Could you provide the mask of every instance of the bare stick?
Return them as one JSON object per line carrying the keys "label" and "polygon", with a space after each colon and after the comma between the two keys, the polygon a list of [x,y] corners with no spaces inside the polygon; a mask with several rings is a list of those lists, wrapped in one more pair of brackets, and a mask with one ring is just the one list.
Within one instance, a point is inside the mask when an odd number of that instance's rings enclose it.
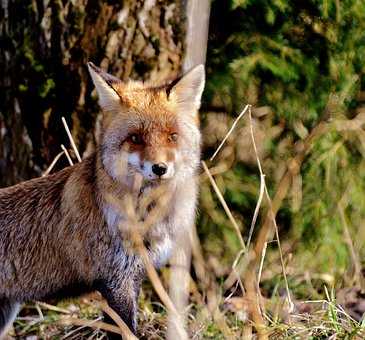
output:
{"label": "bare stick", "polygon": [[235,230],[239,239],[242,249],[236,257],[232,266],[232,275],[229,276],[229,280],[231,283],[232,279],[236,282],[238,280],[243,292],[244,288],[241,281],[240,276],[236,269],[238,263],[242,254],[246,252],[246,247],[240,230],[238,225],[233,216],[227,204],[216,183],[205,162],[202,160],[202,166],[208,177],[214,190],[215,190],[216,194],[222,205]]}
{"label": "bare stick", "polygon": [[[302,162],[313,144],[313,141],[326,133],[329,129],[330,125],[322,121],[316,126],[304,140],[299,142],[300,147],[297,147],[298,151],[296,155],[287,162],[287,170],[281,178],[272,201],[272,209],[275,217],[279,209],[289,190],[290,184],[294,176],[295,176],[299,173]],[[272,216],[269,209],[266,215],[257,237],[254,247],[254,258],[249,261],[253,262],[247,266],[249,267],[258,265],[254,264],[255,258],[260,259],[264,245],[267,241],[272,230],[271,228]],[[232,272],[226,280],[224,284],[225,289],[229,289],[235,282],[236,274]],[[242,273],[241,267],[240,272]]]}
{"label": "bare stick", "polygon": [[62,117],[62,121],[67,134],[70,141],[72,147],[75,153],[76,157],[78,161],[79,162],[83,161],[82,160],[79,153],[75,143],[68,126],[66,121],[64,117]]}
{"label": "bare stick", "polygon": [[[193,67],[197,65],[205,63],[208,37],[209,20],[211,0],[184,0],[186,24],[185,39],[185,51],[181,70],[185,73]],[[186,318],[185,311],[187,310],[189,298],[189,274],[191,262],[191,244],[187,235],[180,237],[171,260],[169,292],[170,296],[182,318],[182,322]],[[168,327],[166,337],[169,340],[176,340],[175,320],[173,315],[169,315]],[[191,227],[195,224],[192,220]],[[191,230],[187,231],[190,235]]]}
{"label": "bare stick", "polygon": [[271,232],[272,218],[275,216],[288,192],[292,178],[297,174],[304,159],[314,140],[328,131],[328,124],[321,122],[315,127],[304,141],[299,153],[292,159],[288,162],[287,171],[283,176],[280,181],[275,195],[270,208],[261,227],[252,252],[250,250],[250,261],[244,274],[243,279],[247,294],[247,299],[252,302],[249,306],[249,310],[254,322],[260,338],[264,339],[268,338],[268,334],[266,330],[265,322],[263,318],[258,304],[254,303],[257,297],[256,293],[257,287],[257,282],[256,269],[259,264],[260,258],[263,250]]}
{"label": "bare stick", "polygon": [[73,166],[74,164],[67,150],[63,144],[61,144],[61,147],[65,154],[67,158],[70,165]]}
{"label": "bare stick", "polygon": [[163,286],[161,281],[157,273],[157,272],[152,263],[147,250],[143,244],[142,239],[141,242],[138,242],[138,248],[149,278],[155,290],[163,304],[165,305],[169,312],[173,314],[176,321],[175,323],[176,331],[179,335],[179,339],[187,339],[187,335],[183,327],[183,323],[180,315],[176,309],[168,294]]}
{"label": "bare stick", "polygon": [[64,153],[64,151],[63,151],[59,153],[58,153],[50,165],[43,174],[42,177],[49,175],[49,174],[52,170],[58,161]]}
{"label": "bare stick", "polygon": [[[219,291],[215,278],[212,277],[211,272],[208,272],[206,269],[205,261],[203,256],[202,249],[197,233],[196,226],[194,225],[190,234],[191,242],[191,246],[193,258],[193,263],[197,275],[198,281],[203,287],[203,291],[209,290]],[[224,314],[219,311],[218,307],[213,315],[212,315],[215,320],[218,320],[217,325],[220,329],[226,339],[234,338],[233,334],[226,322]],[[204,305],[202,301],[198,301],[199,305],[202,305],[203,310],[205,315],[211,315],[210,311],[206,305]],[[211,295],[209,293],[207,297],[208,301],[208,306],[210,303],[209,299]]]}
{"label": "bare stick", "polygon": [[[82,326],[89,327],[95,329],[101,329],[105,331],[114,333],[118,334],[122,336],[124,335],[121,329],[116,326],[112,325],[109,324],[104,322],[92,320],[86,320],[73,317],[66,317],[58,321],[59,324],[64,325],[69,325]],[[136,339],[136,337],[135,337],[131,339]]]}
{"label": "bare stick", "polygon": [[[268,334],[259,303],[257,301],[259,291],[256,270],[258,266],[262,268],[259,263],[263,261],[265,255],[264,248],[272,229],[271,226],[273,222],[276,226],[275,216],[283,200],[286,196],[292,179],[298,172],[306,154],[311,147],[313,139],[317,138],[323,134],[328,130],[328,125],[322,121],[318,126],[315,127],[304,141],[302,147],[296,156],[288,162],[287,171],[281,179],[273,201],[272,202],[265,187],[265,179],[259,158],[257,163],[260,171],[261,179],[259,202],[261,204],[264,192],[269,202],[269,210],[264,221],[262,228],[261,228],[253,250],[246,254],[249,261],[247,266],[246,273],[243,277],[246,290],[247,299],[251,302],[249,305],[249,309],[260,339],[268,339]],[[225,207],[226,214],[229,211],[228,206],[222,203],[224,200],[217,187],[211,174],[208,174],[206,164],[202,162],[204,170],[206,171],[211,182],[221,200],[222,205]],[[260,205],[257,203],[255,211],[254,218],[251,225],[251,235],[255,223]],[[229,136],[226,136],[225,138],[212,157],[211,160],[215,157]],[[237,119],[227,135],[232,133],[239,119]],[[257,158],[258,153],[254,142],[254,146]],[[277,230],[277,226],[274,228]]]}
{"label": "bare stick", "polygon": [[267,243],[266,241],[262,252],[260,264],[258,274],[258,282],[262,281],[261,280],[262,271],[265,257],[267,248]]}
{"label": "bare stick", "polygon": [[200,162],[202,163],[203,168],[207,175],[215,192],[216,192],[217,196],[225,211],[235,230],[241,244],[242,249],[245,250],[246,248],[241,232],[238,225],[233,216],[225,200],[216,183],[207,166],[205,162],[204,161]]}
{"label": "bare stick", "polygon": [[[266,188],[265,195],[268,199],[269,207],[266,217],[260,230],[253,250],[246,254],[249,261],[245,274],[242,276],[246,291],[247,300],[251,302],[249,305],[249,311],[258,333],[259,338],[264,339],[268,338],[268,333],[257,298],[259,297],[258,280],[256,273],[257,268],[262,268],[261,264],[265,255],[264,249],[267,241],[272,230],[272,224],[276,225],[275,216],[288,192],[292,178],[299,172],[302,163],[307,153],[310,149],[314,139],[318,138],[328,131],[329,125],[322,121],[315,127],[304,141],[299,143],[302,143],[300,150],[295,157],[288,162],[286,173],[282,177],[280,181],[275,195],[272,202]],[[261,176],[261,183],[264,184],[264,178],[261,165],[258,158],[258,165]],[[255,152],[258,156],[256,145],[254,143]],[[277,230],[277,226],[274,228]]]}
{"label": "bare stick", "polygon": [[44,316],[40,306],[39,307],[39,303],[38,305],[36,302],[35,307],[39,315],[39,318],[40,320],[44,320]]}
{"label": "bare stick", "polygon": [[[151,255],[144,245],[143,238],[150,227],[165,214],[164,209],[166,209],[169,198],[165,191],[161,191],[166,187],[161,187],[149,193],[145,198],[149,198],[156,203],[155,207],[150,211],[148,216],[142,222],[134,205],[134,197],[133,192],[125,196],[123,200],[113,196],[108,197],[110,201],[118,209],[129,219],[128,225],[133,225],[133,230],[123,231],[128,233],[129,231],[133,247],[140,256],[144,267],[155,291],[164,305],[165,305],[169,313],[173,314],[174,326],[179,339],[188,339],[184,326],[182,318],[165,289],[152,262]],[[125,229],[124,224],[119,225],[120,230]],[[141,201],[145,200],[142,196]]]}
{"label": "bare stick", "polygon": [[70,314],[71,312],[69,310],[52,305],[48,304],[49,303],[39,302],[38,300],[37,305],[45,309],[56,312],[64,314]]}
{"label": "bare stick", "polygon": [[[237,280],[243,293],[245,290],[243,284],[241,280],[239,270],[238,272],[236,268],[239,263],[240,259],[243,255],[247,255],[246,251],[245,249],[241,249],[238,253],[233,263],[232,268],[232,272],[235,277],[235,280]],[[242,266],[246,266],[247,264],[247,256],[244,257],[245,261]]]}
{"label": "bare stick", "polygon": [[103,311],[110,316],[113,321],[117,324],[119,328],[122,332],[125,339],[132,340],[137,340],[138,338],[136,337],[125,323],[115,311],[108,305],[106,301],[101,301],[99,303]]}
{"label": "bare stick", "polygon": [[260,188],[258,201],[257,201],[255,209],[253,218],[252,219],[247,242],[246,248],[249,249],[250,244],[252,237],[254,229],[257,219],[258,215],[261,205],[263,197],[265,190],[265,175],[263,174],[261,175],[260,173]]}
{"label": "bare stick", "polygon": [[[261,180],[263,183],[264,188],[266,197],[269,204],[269,208],[271,215],[272,221],[275,227],[275,232],[279,250],[281,265],[286,288],[289,307],[290,312],[294,310],[294,305],[291,299],[291,296],[288,284],[285,266],[283,258],[282,250],[279,237],[278,229],[276,221],[275,214],[273,213],[272,202],[265,183],[265,176],[263,172],[260,160],[258,154],[253,128],[251,110],[251,106],[249,109],[250,133],[252,142],[258,166],[260,173]],[[262,258],[262,263],[264,260]],[[258,282],[259,285],[259,279]]]}
{"label": "bare stick", "polygon": [[[80,331],[85,330],[83,329],[88,328],[88,326],[84,325],[86,326],[80,326],[71,330],[61,337],[60,340],[67,340],[65,339],[71,340],[76,338],[74,337],[79,337],[80,335],[79,336]],[[94,320],[96,322],[101,320],[102,318],[103,317],[98,317],[98,318]],[[87,338],[90,339],[90,338],[91,337]],[[75,334],[77,335],[74,335]],[[73,335],[75,336],[72,336]]]}
{"label": "bare stick", "polygon": [[212,156],[211,155],[210,161],[213,161],[216,156],[225,143],[226,141],[234,130],[238,122],[243,116],[246,112],[249,107],[251,107],[251,105],[247,104],[243,110],[235,120],[230,129],[218,147]]}

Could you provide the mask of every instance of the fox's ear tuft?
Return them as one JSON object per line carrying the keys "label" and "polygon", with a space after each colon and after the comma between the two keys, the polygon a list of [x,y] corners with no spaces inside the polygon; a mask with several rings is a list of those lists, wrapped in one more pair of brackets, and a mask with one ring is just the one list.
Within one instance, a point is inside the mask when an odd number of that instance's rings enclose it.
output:
{"label": "fox's ear tuft", "polygon": [[121,80],[107,73],[100,68],[96,66],[92,63],[88,61],[88,69],[92,79],[97,91],[99,99],[99,103],[102,109],[108,112],[113,112],[118,110],[120,102],[120,97],[116,91],[116,87],[121,84]]}
{"label": "fox's ear tuft", "polygon": [[200,107],[201,103],[201,97],[204,89],[205,81],[205,72],[204,65],[200,64],[192,69],[188,72],[179,80],[172,87],[169,92],[169,99],[174,100],[177,104],[180,111],[196,113]]}

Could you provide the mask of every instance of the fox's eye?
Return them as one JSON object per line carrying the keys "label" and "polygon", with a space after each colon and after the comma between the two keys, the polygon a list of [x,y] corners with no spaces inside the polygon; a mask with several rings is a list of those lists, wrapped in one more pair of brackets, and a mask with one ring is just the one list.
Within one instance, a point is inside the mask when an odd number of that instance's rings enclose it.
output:
{"label": "fox's eye", "polygon": [[176,142],[178,139],[178,134],[176,133],[172,133],[171,135],[170,133],[169,140],[171,142]]}
{"label": "fox's eye", "polygon": [[130,137],[131,142],[134,144],[142,144],[143,141],[141,135],[137,134],[132,134]]}

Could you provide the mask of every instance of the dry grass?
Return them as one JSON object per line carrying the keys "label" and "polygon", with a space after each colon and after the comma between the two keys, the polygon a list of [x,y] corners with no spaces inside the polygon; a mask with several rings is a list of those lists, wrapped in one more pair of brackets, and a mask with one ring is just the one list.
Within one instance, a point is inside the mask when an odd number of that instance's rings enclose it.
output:
{"label": "dry grass", "polygon": [[[297,152],[288,162],[272,199],[266,186],[264,173],[257,148],[251,114],[251,108],[248,104],[238,117],[211,158],[212,162],[220,151],[224,151],[224,143],[247,111],[251,138],[261,183],[256,206],[251,223],[248,240],[244,241],[239,224],[226,202],[214,178],[214,174],[219,165],[210,165],[215,169],[211,171],[206,163],[202,162],[204,172],[201,181],[209,180],[237,236],[241,248],[232,264],[232,271],[223,282],[212,269],[210,260],[206,259],[197,233],[194,227],[191,237],[192,260],[194,277],[190,277],[189,294],[190,300],[185,313],[180,314],[167,293],[170,272],[165,268],[159,275],[152,265],[142,241],[143,235],[156,218],[152,213],[150,219],[142,225],[131,196],[128,204],[116,202],[120,206],[127,206],[128,215],[139,233],[131,233],[136,251],[140,253],[146,267],[151,285],[145,284],[140,301],[139,326],[138,337],[148,339],[166,339],[168,323],[168,313],[172,313],[177,321],[175,326],[180,335],[175,338],[208,339],[236,339],[240,338],[277,339],[361,339],[365,337],[365,322],[356,321],[336,300],[334,291],[329,292],[324,286],[326,299],[314,301],[296,301],[290,287],[292,268],[288,268],[286,254],[280,242],[276,216],[302,163],[314,140],[318,138],[328,131],[330,123],[320,122],[296,148]],[[41,303],[26,306],[14,325],[19,338],[29,335],[36,335],[41,338],[78,339],[102,339],[106,337],[106,331],[122,334],[127,339],[135,338],[122,321],[102,300],[85,297],[78,300],[62,302],[57,305]],[[279,251],[278,261],[285,286],[285,294],[274,294],[270,297],[263,293],[260,283],[265,271],[264,267],[266,248],[273,240],[273,236]],[[344,234],[352,255],[358,284],[361,280],[361,265],[346,227],[345,218],[343,214]],[[102,320],[101,311],[108,313],[118,326],[105,324]],[[67,125],[64,121],[75,155],[79,154]],[[55,163],[63,154],[68,155],[67,150],[64,148],[46,172],[50,172]],[[264,212],[261,227],[256,226],[260,210]],[[252,242],[252,236],[256,227],[257,237]],[[339,202],[339,212],[343,211],[343,202]],[[164,205],[165,201],[161,201],[156,211]],[[158,192],[156,197],[165,197]]]}

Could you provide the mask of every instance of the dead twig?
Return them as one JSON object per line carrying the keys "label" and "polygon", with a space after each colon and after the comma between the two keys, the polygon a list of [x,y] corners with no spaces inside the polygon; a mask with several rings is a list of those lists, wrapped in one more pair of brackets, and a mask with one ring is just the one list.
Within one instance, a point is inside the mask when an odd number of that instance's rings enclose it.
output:
{"label": "dead twig", "polygon": [[235,230],[241,245],[242,250],[246,250],[245,242],[244,242],[240,229],[231,212],[225,200],[216,183],[207,166],[205,162],[203,160],[201,163],[216,194],[226,213]]}
{"label": "dead twig", "polygon": [[78,161],[79,162],[83,161],[82,160],[79,153],[73,138],[66,121],[64,117],[62,117],[62,122],[63,124],[69,139],[72,147],[75,153],[76,157]]}
{"label": "dead twig", "polygon": [[[288,164],[288,169],[280,181],[278,188],[273,200],[270,197],[265,184],[265,178],[258,155],[256,144],[254,138],[250,105],[247,105],[244,110],[239,116],[214,154],[211,159],[214,159],[228,137],[233,131],[239,119],[248,109],[250,114],[251,136],[260,174],[260,190],[259,197],[251,225],[249,239],[246,245],[249,245],[264,193],[267,199],[269,207],[266,217],[260,231],[253,250],[247,253],[245,257],[248,263],[243,278],[246,290],[247,299],[252,302],[249,305],[251,315],[260,338],[265,339],[269,336],[265,330],[266,326],[262,315],[259,300],[260,295],[258,284],[258,279],[256,275],[257,269],[262,268],[265,248],[271,232],[271,226],[274,225],[275,232],[279,247],[281,250],[276,221],[276,215],[278,210],[287,194],[292,178],[298,173],[301,165],[306,155],[312,144],[313,139],[322,135],[329,127],[322,121],[307,137],[302,144],[299,153]],[[205,163],[202,162],[203,168],[207,174],[216,193],[222,204],[227,215],[233,217]],[[282,252],[280,252],[280,256],[283,273],[288,295],[289,306],[292,306],[289,288],[288,287]],[[243,240],[241,233],[239,231],[239,239]],[[233,224],[237,231],[237,224],[233,223]],[[232,285],[232,278],[230,282]]]}
{"label": "dead twig", "polygon": [[[144,244],[144,238],[150,228],[167,213],[168,202],[171,198],[163,185],[162,187],[152,188],[152,190],[145,193],[145,196],[140,197],[139,202],[135,201],[135,192],[130,192],[121,199],[109,194],[109,200],[123,215],[127,220],[119,225],[120,230],[124,233],[128,233],[128,237],[131,241],[131,251],[139,254],[148,277],[155,291],[170,314],[173,315],[174,325],[178,339],[188,339],[183,323],[183,319],[170,298],[162,283],[151,259],[151,255]],[[138,209],[137,204],[148,207],[152,202],[155,206],[149,212],[147,216],[143,216],[143,212],[147,209]],[[135,178],[135,187],[138,187],[138,178]],[[133,229],[129,228],[133,225]]]}
{"label": "dead twig", "polygon": [[36,304],[44,309],[45,309],[56,312],[64,314],[71,314],[71,312],[69,310],[52,305],[48,304],[49,303],[39,302],[39,300]]}
{"label": "dead twig", "polygon": [[67,150],[63,144],[61,144],[61,147],[67,158],[70,165],[73,166],[74,164]]}
{"label": "dead twig", "polygon": [[99,303],[99,304],[102,310],[117,324],[119,328],[122,332],[123,338],[127,340],[134,340],[138,339],[131,331],[129,328],[116,312],[111,308],[105,300],[100,302]]}
{"label": "dead twig", "polygon": [[292,178],[298,174],[301,165],[307,153],[312,145],[313,140],[323,135],[328,129],[328,124],[321,122],[315,127],[301,145],[300,151],[288,164],[287,170],[280,181],[274,198],[271,203],[263,224],[259,231],[253,250],[249,252],[249,261],[245,273],[242,275],[246,290],[248,299],[254,303],[250,304],[251,309],[250,311],[257,330],[261,338],[266,339],[268,335],[265,329],[265,323],[257,303],[255,303],[257,298],[256,292],[258,287],[256,271],[259,266],[260,260],[266,243],[269,239],[270,234],[272,230],[271,226],[282,203],[288,192]]}
{"label": "dead twig", "polygon": [[[67,318],[63,318],[58,321],[59,324],[68,326],[69,325],[80,326],[89,327],[95,329],[100,329],[109,332],[121,335],[122,336],[124,335],[122,330],[118,327],[104,322],[92,320],[86,320],[73,317],[65,317]],[[128,339],[138,339],[135,337],[133,338],[125,338]]]}
{"label": "dead twig", "polygon": [[[320,122],[303,141],[297,142],[296,149],[298,150],[297,155],[288,161],[287,166],[287,170],[281,178],[272,201],[272,210],[273,216],[269,210],[266,214],[264,221],[261,227],[253,250],[254,254],[248,255],[249,256],[255,256],[256,253],[258,259],[261,259],[262,250],[263,250],[266,242],[272,240],[269,236],[272,231],[271,226],[272,217],[275,217],[283,201],[287,195],[293,178],[299,173],[301,165],[310,149],[315,139],[319,138],[329,130],[330,126],[328,123]],[[228,289],[235,284],[235,279],[234,281],[235,274],[231,273],[226,280],[224,284],[225,289]],[[242,276],[246,266],[240,266],[239,271],[240,275]]]}
{"label": "dead twig", "polygon": [[226,141],[234,130],[236,126],[239,121],[244,115],[247,111],[250,106],[249,103],[248,106],[247,104],[241,113],[240,113],[233,123],[230,129],[218,147],[212,156],[211,155],[210,161],[213,161],[216,156],[219,152],[225,143]]}
{"label": "dead twig", "polygon": [[[289,312],[293,311],[294,305],[291,299],[291,295],[288,284],[285,266],[283,258],[282,250],[280,242],[278,228],[275,217],[272,210],[272,202],[269,194],[267,188],[265,181],[265,176],[263,172],[260,160],[258,154],[253,128],[251,110],[251,106],[249,109],[250,133],[256,159],[260,174],[261,181],[263,184],[259,186],[264,188],[265,194],[269,205],[269,209],[271,213],[272,222],[275,228],[275,232],[280,256],[281,265],[287,293],[287,297],[289,306]],[[266,252],[266,248],[264,245],[263,252]],[[263,263],[264,255],[261,262]],[[258,284],[260,282],[258,279]],[[267,242],[264,244],[267,245]]]}
{"label": "dead twig", "polygon": [[52,170],[58,161],[62,156],[64,153],[64,151],[62,151],[55,156],[57,157],[55,157],[50,165],[43,174],[42,177],[49,175]]}
{"label": "dead twig", "polygon": [[146,248],[143,243],[142,238],[141,238],[136,242],[138,251],[141,256],[146,270],[149,278],[155,291],[159,297],[162,302],[170,313],[172,313],[174,316],[176,331],[179,335],[178,339],[188,339],[186,332],[183,326],[183,322],[181,316],[178,312],[165,289],[160,279],[156,270],[151,261],[150,257]]}

